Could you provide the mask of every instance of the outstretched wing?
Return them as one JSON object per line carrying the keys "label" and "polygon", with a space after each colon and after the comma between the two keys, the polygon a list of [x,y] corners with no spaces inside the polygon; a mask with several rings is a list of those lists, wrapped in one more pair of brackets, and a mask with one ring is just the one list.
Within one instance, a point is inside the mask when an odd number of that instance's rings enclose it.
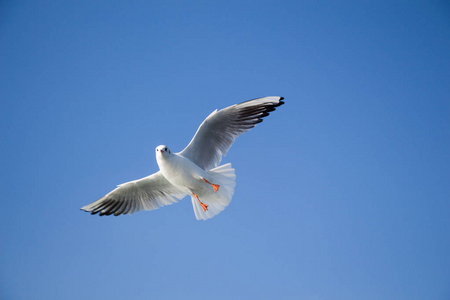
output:
{"label": "outstretched wing", "polygon": [[238,136],[251,129],[272,111],[277,107],[283,104],[283,97],[274,96],[272,97],[267,97],[250,100],[242,103],[233,105],[218,111],[216,110],[207,117],[198,129],[195,135],[187,147],[182,151],[179,154],[191,160],[204,170],[208,170],[214,168],[220,163],[222,156],[226,154],[234,141]]}
{"label": "outstretched wing", "polygon": [[100,213],[100,216],[113,214],[117,216],[121,214],[131,214],[140,210],[151,210],[174,203],[186,196],[186,194],[174,186],[159,172],[138,180],[128,182],[120,185],[115,189],[103,197],[94,202],[83,207],[81,209],[94,214]]}

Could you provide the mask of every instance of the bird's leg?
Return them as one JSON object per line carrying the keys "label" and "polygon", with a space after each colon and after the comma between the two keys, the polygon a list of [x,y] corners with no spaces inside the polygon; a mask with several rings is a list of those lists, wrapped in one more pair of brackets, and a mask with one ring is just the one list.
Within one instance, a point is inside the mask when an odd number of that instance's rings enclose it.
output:
{"label": "bird's leg", "polygon": [[194,196],[198,201],[204,211],[206,211],[208,207],[208,205],[203,203],[200,201],[198,196],[194,193],[192,193]]}
{"label": "bird's leg", "polygon": [[204,178],[203,179],[204,181],[209,184],[213,187],[215,192],[217,192],[220,186],[220,185],[213,184],[209,182],[209,181]]}

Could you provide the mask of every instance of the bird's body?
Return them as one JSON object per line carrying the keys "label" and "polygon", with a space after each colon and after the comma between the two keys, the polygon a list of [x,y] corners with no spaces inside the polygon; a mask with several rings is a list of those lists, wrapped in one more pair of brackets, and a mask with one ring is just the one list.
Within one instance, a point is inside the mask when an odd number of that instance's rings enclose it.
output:
{"label": "bird's body", "polygon": [[224,165],[218,166],[222,157],[230,148],[236,137],[252,128],[278,106],[283,104],[283,97],[266,97],[248,101],[211,113],[200,126],[190,143],[183,151],[173,154],[167,146],[161,145],[156,148],[156,158],[160,171],[144,178],[119,185],[117,188],[98,200],[81,209],[99,215],[116,215],[131,213],[141,210],[150,210],[174,203],[190,194],[196,218],[205,220],[213,217],[225,209],[230,202],[234,193],[235,181],[235,171],[229,163]]}
{"label": "bird's body", "polygon": [[234,170],[229,163],[222,166],[224,170],[228,171],[227,176],[214,169],[207,171],[203,170],[190,160],[178,153],[172,154],[166,146],[163,145],[156,148],[156,157],[158,165],[163,176],[174,186],[186,194],[191,195],[192,202],[197,219],[207,219],[212,217],[222,211],[230,202],[234,192],[235,180]]}
{"label": "bird's body", "polygon": [[161,172],[171,184],[182,190],[186,193],[193,192],[199,192],[199,190],[206,190],[206,183],[201,179],[206,177],[206,172],[200,168],[190,160],[184,157],[179,154],[169,154],[168,157],[161,158],[157,157],[157,161]]}
{"label": "bird's body", "polygon": [[159,146],[156,151],[156,160],[161,172],[170,183],[187,194],[191,192],[199,192],[207,189],[207,184],[201,179],[207,177],[206,172],[195,164],[190,160],[177,153],[161,152],[158,148],[168,148],[165,146]]}

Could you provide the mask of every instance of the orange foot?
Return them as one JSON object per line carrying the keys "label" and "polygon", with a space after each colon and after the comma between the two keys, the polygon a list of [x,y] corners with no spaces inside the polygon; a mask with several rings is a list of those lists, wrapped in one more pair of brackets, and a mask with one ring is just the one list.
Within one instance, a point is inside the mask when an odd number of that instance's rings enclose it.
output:
{"label": "orange foot", "polygon": [[206,211],[208,207],[209,206],[205,204],[200,201],[198,197],[194,192],[193,194],[198,201],[204,211]]}
{"label": "orange foot", "polygon": [[216,193],[219,189],[220,185],[213,184],[211,183],[207,180],[203,178],[204,181],[209,184],[214,188],[214,189]]}

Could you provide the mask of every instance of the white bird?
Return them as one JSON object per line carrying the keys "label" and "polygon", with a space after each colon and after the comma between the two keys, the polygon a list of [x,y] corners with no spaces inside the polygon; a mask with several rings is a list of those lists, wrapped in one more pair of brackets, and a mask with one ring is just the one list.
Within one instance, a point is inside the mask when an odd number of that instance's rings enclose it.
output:
{"label": "white bird", "polygon": [[272,96],[251,100],[212,112],[199,127],[195,135],[187,147],[179,153],[174,153],[165,145],[157,146],[156,151],[156,159],[160,170],[152,175],[133,181],[121,184],[115,189],[96,201],[81,208],[83,210],[93,214],[112,215],[131,214],[140,210],[151,210],[174,203],[190,194],[196,218],[205,220],[213,217],[223,211],[230,202],[234,192],[236,174],[230,163],[218,166],[223,155],[225,155],[237,137],[252,128],[277,107],[283,104],[283,97]]}

